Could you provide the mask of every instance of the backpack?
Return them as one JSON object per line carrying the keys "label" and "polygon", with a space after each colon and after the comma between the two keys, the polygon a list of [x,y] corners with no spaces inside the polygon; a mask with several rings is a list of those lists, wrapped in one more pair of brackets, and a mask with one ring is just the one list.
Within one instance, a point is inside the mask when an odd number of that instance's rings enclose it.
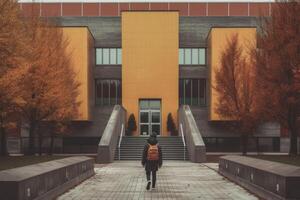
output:
{"label": "backpack", "polygon": [[157,144],[153,145],[148,144],[150,145],[149,146],[147,156],[147,160],[159,160],[159,155],[158,146]]}

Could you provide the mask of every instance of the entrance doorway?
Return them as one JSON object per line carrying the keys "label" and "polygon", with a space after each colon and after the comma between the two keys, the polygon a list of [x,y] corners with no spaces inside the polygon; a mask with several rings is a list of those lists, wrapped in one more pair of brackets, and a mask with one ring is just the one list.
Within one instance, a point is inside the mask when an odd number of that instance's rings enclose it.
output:
{"label": "entrance doorway", "polygon": [[160,135],[161,131],[161,100],[140,100],[139,103],[139,112],[140,120],[139,118],[140,130],[140,135],[148,135],[154,132],[158,135]]}

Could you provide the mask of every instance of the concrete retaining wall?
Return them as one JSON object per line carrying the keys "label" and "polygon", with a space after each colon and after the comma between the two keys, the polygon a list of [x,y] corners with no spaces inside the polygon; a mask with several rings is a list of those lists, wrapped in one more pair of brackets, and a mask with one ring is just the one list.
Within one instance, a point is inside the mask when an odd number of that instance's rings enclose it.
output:
{"label": "concrete retaining wall", "polygon": [[295,199],[300,199],[300,167],[296,166],[290,165],[258,159],[241,156],[225,156],[220,158],[219,163],[219,173],[231,180],[250,190],[252,192],[264,199],[270,200]]}
{"label": "concrete retaining wall", "polygon": [[81,157],[73,157],[51,161],[7,170],[0,171],[0,200],[20,200],[43,199],[53,199],[60,195],[81,182],[86,179],[94,175],[94,159],[87,157],[79,156]]}
{"label": "concrete retaining wall", "polygon": [[207,161],[206,160],[206,148],[203,140],[199,130],[195,121],[192,113],[189,107],[190,106],[185,105],[180,107],[178,117],[179,115],[179,125],[182,126],[183,132],[188,150],[190,161],[198,163]]}
{"label": "concrete retaining wall", "polygon": [[[120,134],[123,130],[122,135],[124,135],[124,131],[126,120],[125,122],[126,115],[126,111],[122,106],[118,105],[116,105],[113,110],[109,120],[107,124],[101,139],[98,145],[98,150],[96,162],[99,163],[110,163],[114,161],[115,152]],[[122,131],[122,127],[123,125],[123,129]]]}

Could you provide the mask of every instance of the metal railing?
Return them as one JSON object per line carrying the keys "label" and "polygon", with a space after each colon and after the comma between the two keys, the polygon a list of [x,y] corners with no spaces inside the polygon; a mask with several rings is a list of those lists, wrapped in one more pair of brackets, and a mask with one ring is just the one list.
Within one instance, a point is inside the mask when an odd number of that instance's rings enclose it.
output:
{"label": "metal railing", "polygon": [[182,123],[180,123],[180,127],[182,139],[183,144],[184,148],[183,146],[184,150],[183,151],[184,153],[184,162],[186,159],[186,145],[184,135],[183,126],[182,128]]}
{"label": "metal railing", "polygon": [[120,135],[118,146],[118,159],[121,160],[121,151],[120,151],[122,139],[124,129],[124,125],[122,122],[122,125]]}

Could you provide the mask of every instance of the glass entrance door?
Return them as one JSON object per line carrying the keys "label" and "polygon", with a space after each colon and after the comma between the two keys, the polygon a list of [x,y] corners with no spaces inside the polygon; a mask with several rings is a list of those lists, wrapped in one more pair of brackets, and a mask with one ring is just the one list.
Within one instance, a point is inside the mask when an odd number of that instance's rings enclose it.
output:
{"label": "glass entrance door", "polygon": [[160,106],[161,108],[161,104],[160,100],[140,100],[140,134],[143,135],[148,135],[154,132],[158,135],[160,135],[161,129],[161,111]]}

